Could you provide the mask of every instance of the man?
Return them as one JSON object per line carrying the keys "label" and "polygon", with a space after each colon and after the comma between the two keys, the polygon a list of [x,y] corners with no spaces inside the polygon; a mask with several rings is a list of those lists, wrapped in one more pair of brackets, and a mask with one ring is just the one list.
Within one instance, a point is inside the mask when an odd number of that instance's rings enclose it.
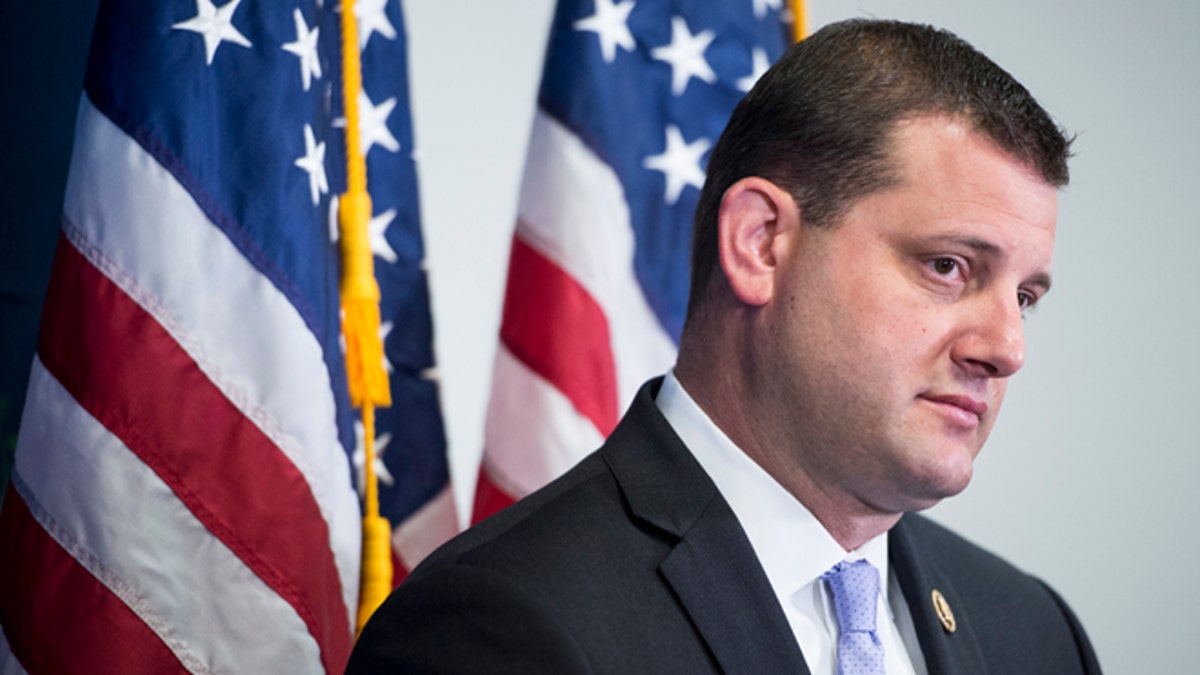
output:
{"label": "man", "polygon": [[964,489],[1002,401],[1006,381],[1024,362],[1022,313],[1049,292],[1058,187],[1067,184],[1068,140],[1024,88],[988,59],[947,32],[894,22],[852,21],[827,27],[790,50],[741,103],[713,152],[696,217],[690,307],[675,371],[646,385],[605,445],[558,481],[444,546],[407,579],[367,625],[348,672],[942,673],[1067,674],[1100,672],[1087,637],[1067,606],[1047,586],[920,516],[910,515]]}

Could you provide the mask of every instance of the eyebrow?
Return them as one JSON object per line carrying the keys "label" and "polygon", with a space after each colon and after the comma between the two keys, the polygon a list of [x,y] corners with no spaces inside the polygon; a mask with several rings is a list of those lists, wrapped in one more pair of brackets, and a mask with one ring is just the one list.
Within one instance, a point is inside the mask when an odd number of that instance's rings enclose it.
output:
{"label": "eyebrow", "polygon": [[[973,236],[949,235],[933,237],[932,239],[948,241],[963,245],[981,254],[999,257],[1004,255],[1002,249],[992,242]],[[1040,287],[1043,294],[1048,293],[1052,286],[1052,278],[1048,272],[1038,272],[1027,279],[1026,283]]]}
{"label": "eyebrow", "polygon": [[1039,272],[1031,277],[1028,281],[1030,284],[1041,287],[1043,295],[1050,292],[1052,285],[1052,280],[1050,274],[1045,272]]}

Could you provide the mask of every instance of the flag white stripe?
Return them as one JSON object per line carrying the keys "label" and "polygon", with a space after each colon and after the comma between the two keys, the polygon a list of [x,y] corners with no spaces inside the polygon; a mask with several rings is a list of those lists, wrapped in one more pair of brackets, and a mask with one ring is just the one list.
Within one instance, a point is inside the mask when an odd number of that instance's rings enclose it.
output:
{"label": "flag white stripe", "polygon": [[519,202],[518,235],[569,274],[588,291],[607,317],[617,377],[618,409],[623,412],[644,380],[671,367],[677,349],[651,310],[633,271],[635,242],[624,191],[615,172],[582,142],[578,136],[539,109],[534,121]]}
{"label": "flag white stripe", "polygon": [[418,564],[439,546],[458,532],[457,514],[451,488],[448,483],[437,495],[430,499],[408,518],[394,526],[391,540],[395,552],[405,566],[410,570]]}
{"label": "flag white stripe", "polygon": [[85,411],[40,362],[35,358],[14,468],[14,481],[33,514],[53,538],[137,614],[193,672],[320,672],[319,646],[296,611],[197,520],[166,483],[99,422]]}
{"label": "flag white stripe", "polygon": [[209,220],[175,178],[93,106],[85,95],[80,104],[75,143],[64,208],[67,233],[85,256],[153,316],[191,356],[219,390],[283,452],[304,477],[326,521],[351,625],[357,601],[361,530],[357,500],[337,434],[331,384],[319,345],[287,298],[257,270]]}
{"label": "flag white stripe", "polygon": [[601,444],[603,438],[589,419],[579,414],[568,399],[555,387],[516,358],[501,344],[495,360],[491,398],[486,420],[484,460],[496,485],[512,496],[522,497],[560,475]]}
{"label": "flag white stripe", "polygon": [[[0,675],[28,675],[15,656],[12,652],[5,635],[4,631],[0,629]],[[10,485],[9,489],[12,489]]]}

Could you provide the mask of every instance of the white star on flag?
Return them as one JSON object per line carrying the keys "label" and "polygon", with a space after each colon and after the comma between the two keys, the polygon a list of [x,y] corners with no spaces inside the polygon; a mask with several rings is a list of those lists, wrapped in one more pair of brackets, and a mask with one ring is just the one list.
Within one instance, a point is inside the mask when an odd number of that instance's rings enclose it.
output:
{"label": "white star on flag", "polygon": [[651,50],[651,55],[656,59],[669,63],[672,68],[672,93],[678,96],[685,91],[691,77],[696,77],[710,84],[716,81],[716,75],[704,57],[704,52],[715,37],[713,31],[705,30],[698,34],[691,33],[684,18],[679,16],[672,16],[672,38],[670,44]]}
{"label": "white star on flag", "polygon": [[338,345],[343,358],[345,357],[347,350],[347,345],[345,337],[345,308],[340,306],[339,307],[339,324],[340,328],[338,332]]}
{"label": "white star on flag", "polygon": [[748,92],[769,68],[771,64],[768,56],[762,48],[756,46],[752,48],[752,56],[753,64],[751,73],[745,77],[741,78],[737,81],[737,85],[741,91]]}
{"label": "white star on flag", "polygon": [[572,24],[574,29],[582,31],[591,31],[596,33],[600,41],[601,52],[605,62],[612,63],[615,58],[617,45],[627,51],[632,51],[635,47],[635,41],[627,25],[628,17],[635,4],[633,0],[625,0],[615,5],[609,0],[595,0],[595,13]]}
{"label": "white star on flag", "polygon": [[205,44],[207,65],[211,65],[218,47],[224,41],[229,41],[244,47],[252,47],[251,42],[240,33],[232,24],[232,18],[241,0],[232,0],[218,10],[210,0],[196,0],[197,14],[194,18],[174,24],[172,28],[178,30],[186,30],[201,34]]}
{"label": "white star on flag", "polygon": [[358,0],[354,6],[354,13],[358,23],[359,46],[361,51],[366,47],[372,34],[376,32],[393,41],[397,36],[396,30],[386,16],[386,7],[388,0]]}
{"label": "white star on flag", "polygon": [[[394,322],[381,322],[378,333],[381,346],[385,344],[387,339],[394,327]],[[388,358],[386,349],[383,350],[382,363],[383,367],[389,375],[394,373],[394,366]]]}
{"label": "white star on flag", "polygon": [[368,232],[370,248],[375,255],[390,263],[395,263],[398,259],[398,255],[387,240],[385,235],[387,229],[397,214],[397,210],[393,208],[385,211],[371,218],[368,224]]}
{"label": "white star on flag", "polygon": [[[360,148],[363,155],[368,155],[371,148],[377,144],[394,153],[400,151],[400,144],[391,132],[387,125],[387,121],[396,106],[397,102],[395,97],[390,98],[376,106],[370,101],[365,92],[360,91],[357,96],[359,115]],[[345,128],[347,120],[343,117],[334,120],[333,125],[339,128]]]}
{"label": "white star on flag", "polygon": [[[358,478],[357,485],[360,496],[364,494],[366,480],[365,475],[365,460],[366,454],[365,443],[366,433],[365,428],[361,421],[355,421],[356,447],[352,459]],[[384,463],[383,458],[386,448],[391,439],[391,433],[385,433],[375,438],[373,467],[377,479],[384,484],[390,486],[394,485],[394,478]]]}
{"label": "white star on flag", "polygon": [[367,155],[373,145],[378,144],[391,152],[399,152],[400,144],[388,128],[387,121],[397,104],[397,99],[393,97],[386,100],[378,106],[374,106],[365,93],[360,91],[359,97],[360,138],[363,156]]}
{"label": "white star on flag", "polygon": [[284,50],[299,57],[303,87],[304,91],[308,91],[313,77],[320,79],[322,75],[317,49],[319,28],[314,28],[310,31],[303,17],[301,10],[297,8],[293,11],[297,37],[294,42],[287,43],[282,46]]}
{"label": "white star on flag", "polygon": [[335,244],[339,239],[340,235],[339,214],[339,198],[337,194],[333,194],[330,199],[329,206],[328,223],[330,242]]}
{"label": "white star on flag", "polygon": [[329,190],[324,167],[325,142],[316,143],[311,125],[306,124],[304,128],[305,144],[305,155],[295,160],[294,164],[308,173],[310,191],[314,207],[319,203],[320,195],[325,193]]}
{"label": "white star on flag", "polygon": [[753,10],[756,17],[760,19],[765,17],[768,11],[772,9],[779,10],[782,8],[782,0],[753,0]]}
{"label": "white star on flag", "polygon": [[704,172],[700,165],[700,158],[711,148],[711,142],[706,138],[700,138],[690,144],[685,142],[678,126],[671,124],[666,127],[666,147],[663,153],[645,158],[642,164],[645,168],[662,172],[666,180],[666,188],[664,198],[665,204],[672,205],[676,203],[685,185],[689,185],[698,189],[702,187],[705,177]]}

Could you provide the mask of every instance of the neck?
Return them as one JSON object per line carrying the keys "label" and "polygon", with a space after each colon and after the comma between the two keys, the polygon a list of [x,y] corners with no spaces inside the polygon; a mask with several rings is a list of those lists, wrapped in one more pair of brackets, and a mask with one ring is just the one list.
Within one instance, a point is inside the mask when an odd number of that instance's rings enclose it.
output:
{"label": "neck", "polygon": [[854,550],[893,527],[902,514],[878,509],[865,500],[835,489],[807,465],[805,458],[818,457],[822,448],[803,448],[803,440],[771,438],[766,430],[774,428],[754,415],[755,387],[745,376],[748,364],[740,361],[748,353],[741,349],[714,349],[710,341],[690,339],[685,331],[674,372],[684,389],[717,427],[740,449],[804,506],[846,551]]}
{"label": "neck", "polygon": [[888,531],[898,521],[902,514],[882,511],[853,496],[829,490],[827,486],[815,480],[801,469],[790,466],[774,467],[751,454],[747,453],[806,508],[821,524],[845,551],[854,551],[867,542]]}

